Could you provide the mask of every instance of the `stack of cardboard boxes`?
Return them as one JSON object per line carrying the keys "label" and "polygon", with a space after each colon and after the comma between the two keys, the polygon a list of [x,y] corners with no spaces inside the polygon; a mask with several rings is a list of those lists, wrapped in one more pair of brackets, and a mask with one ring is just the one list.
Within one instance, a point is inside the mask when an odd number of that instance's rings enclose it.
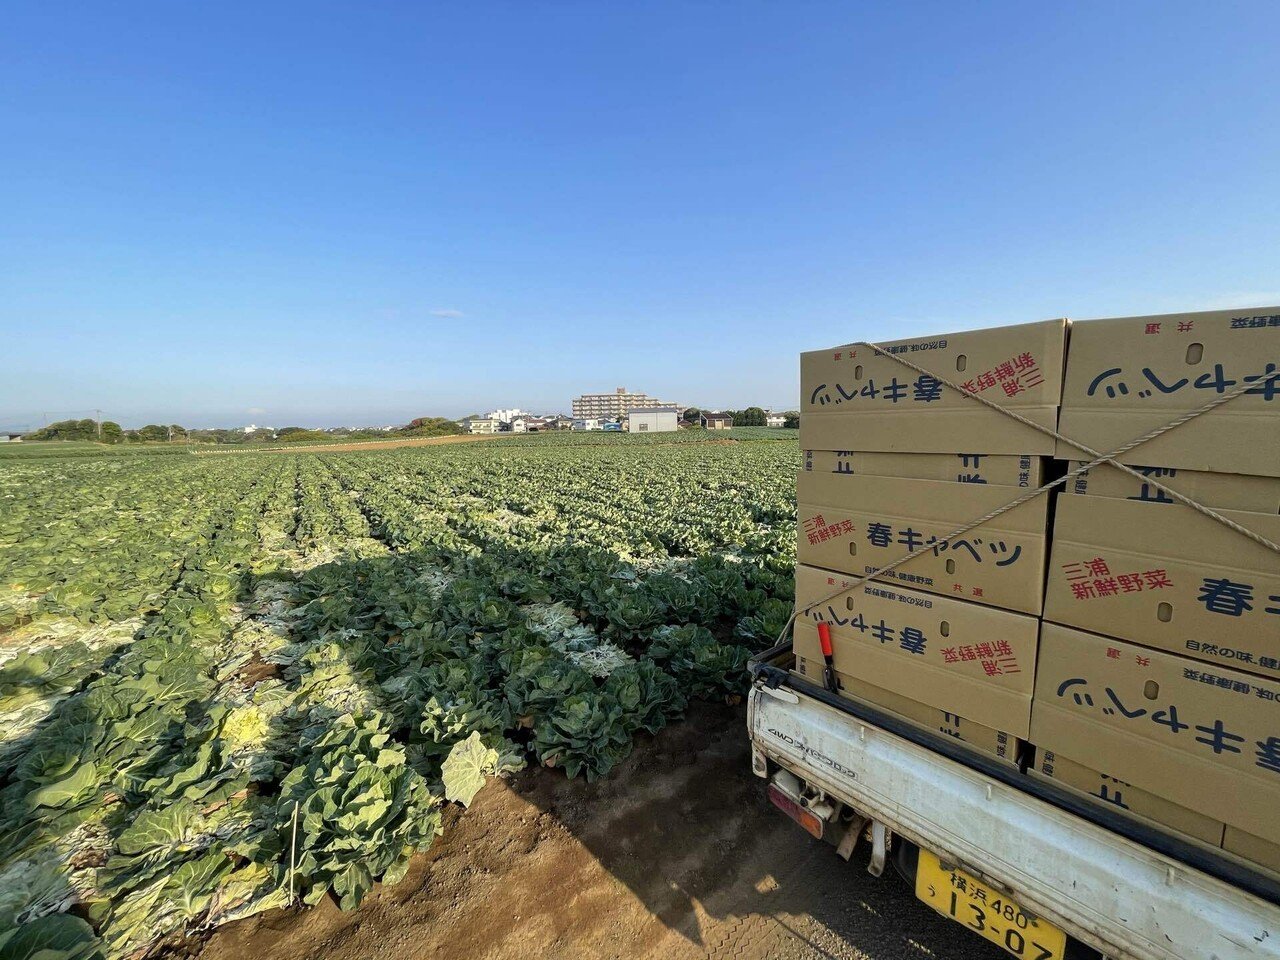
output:
{"label": "stack of cardboard boxes", "polygon": [[[797,604],[802,608],[925,544],[932,549],[892,572],[824,602],[798,618],[794,637],[798,672],[822,682],[817,622],[830,624],[839,691],[958,738],[1095,799],[1280,872],[1280,556],[1153,487],[1152,478],[1273,541],[1280,541],[1280,380],[1262,380],[1280,365],[1280,308],[1080,322],[1057,321],[896,342],[887,346],[926,374],[854,345],[803,355]],[[1103,465],[1071,479],[1061,496],[1040,496],[949,542],[945,535],[1084,461],[1091,455],[935,383],[940,376],[1099,452],[1108,452],[1248,382],[1256,387],[1124,455],[1143,478]]]}
{"label": "stack of cardboard boxes", "polygon": [[[1280,871],[1280,555],[1113,466],[1102,466],[1076,478],[1056,504],[1031,731],[1040,772]],[[1280,362],[1280,309],[1144,317],[1075,323],[1071,331],[1059,432],[1100,451],[1110,450],[1250,382],[1257,387],[1129,452],[1121,461],[1274,542],[1280,541],[1280,381],[1262,381]],[[1058,457],[1077,461],[1084,454],[1060,443]]]}
{"label": "stack of cardboard boxes", "polygon": [[844,692],[939,730],[997,757],[1016,763],[1019,743],[1028,737],[1044,578],[1049,549],[1048,498],[1036,498],[948,543],[945,535],[1043,483],[1046,459],[1054,454],[1054,438],[942,385],[941,378],[961,385],[1051,430],[1056,428],[1064,362],[1066,321],[1055,321],[897,342],[887,347],[926,373],[864,348],[845,346],[801,356],[803,469],[798,476],[798,539],[797,604],[804,606],[922,546],[930,548],[921,556],[806,613],[794,628],[798,667],[811,677],[822,662],[816,624],[825,620],[831,628],[835,670]]}

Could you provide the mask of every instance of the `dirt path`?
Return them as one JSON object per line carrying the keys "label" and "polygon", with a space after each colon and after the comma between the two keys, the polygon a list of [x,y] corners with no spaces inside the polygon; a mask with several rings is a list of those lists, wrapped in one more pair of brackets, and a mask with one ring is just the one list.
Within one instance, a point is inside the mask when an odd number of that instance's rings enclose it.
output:
{"label": "dirt path", "polygon": [[894,875],[875,880],[865,870],[865,854],[848,864],[767,805],[760,780],[751,776],[742,709],[704,708],[640,746],[607,780],[590,785],[549,770],[530,770],[509,782],[491,781],[466,813],[449,813],[444,837],[415,862],[401,885],[378,888],[356,912],[342,914],[329,900],[304,914],[279,911],[224,927],[191,953],[200,960],[445,960],[562,958],[743,958],[747,960],[818,960],[824,958],[994,960],[1005,955],[915,901],[908,886]]}
{"label": "dirt path", "polygon": [[422,437],[394,440],[353,441],[348,443],[308,444],[299,443],[295,446],[256,448],[251,445],[239,445],[231,449],[221,450],[196,450],[196,455],[213,455],[243,453],[345,452],[367,450],[379,450],[464,443],[493,439],[503,435],[493,434],[463,434],[432,437]]}

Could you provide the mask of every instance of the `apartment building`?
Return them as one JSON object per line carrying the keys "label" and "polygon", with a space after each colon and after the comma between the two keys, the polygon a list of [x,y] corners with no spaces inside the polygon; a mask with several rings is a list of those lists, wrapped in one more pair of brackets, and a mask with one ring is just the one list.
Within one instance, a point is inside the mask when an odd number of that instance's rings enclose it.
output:
{"label": "apartment building", "polygon": [[602,418],[619,419],[626,416],[631,410],[644,409],[665,408],[673,405],[651,397],[644,393],[629,392],[623,387],[619,387],[612,393],[583,394],[572,401],[572,411],[575,419],[597,419]]}

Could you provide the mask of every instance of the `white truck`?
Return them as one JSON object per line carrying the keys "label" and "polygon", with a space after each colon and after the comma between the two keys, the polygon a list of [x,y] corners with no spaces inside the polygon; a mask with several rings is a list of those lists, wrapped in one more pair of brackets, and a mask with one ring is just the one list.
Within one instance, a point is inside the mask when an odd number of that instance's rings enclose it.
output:
{"label": "white truck", "polygon": [[767,780],[770,801],[816,837],[828,840],[846,860],[863,836],[871,840],[869,871],[878,876],[890,862],[911,882],[919,899],[1017,957],[1029,960],[1072,960],[1100,955],[1118,960],[1255,960],[1280,957],[1280,884],[1236,859],[1088,802],[1060,788],[859,701],[849,700],[790,672],[791,647],[788,641],[754,659],[747,712],[754,773]]}

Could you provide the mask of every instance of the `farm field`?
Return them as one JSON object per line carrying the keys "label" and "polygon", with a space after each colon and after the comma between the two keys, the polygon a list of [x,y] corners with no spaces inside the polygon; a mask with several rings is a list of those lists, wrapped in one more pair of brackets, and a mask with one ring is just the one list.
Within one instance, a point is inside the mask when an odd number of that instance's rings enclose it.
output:
{"label": "farm field", "polygon": [[295,903],[356,907],[378,881],[394,885],[475,794],[489,777],[541,765],[546,776],[596,782],[696,701],[722,704],[744,688],[744,660],[775,637],[789,616],[793,561],[795,433],[735,431],[732,438],[601,438],[548,435],[393,451],[226,456],[20,456],[0,463],[0,949],[51,948],[43,957],[140,957],[201,929]]}

